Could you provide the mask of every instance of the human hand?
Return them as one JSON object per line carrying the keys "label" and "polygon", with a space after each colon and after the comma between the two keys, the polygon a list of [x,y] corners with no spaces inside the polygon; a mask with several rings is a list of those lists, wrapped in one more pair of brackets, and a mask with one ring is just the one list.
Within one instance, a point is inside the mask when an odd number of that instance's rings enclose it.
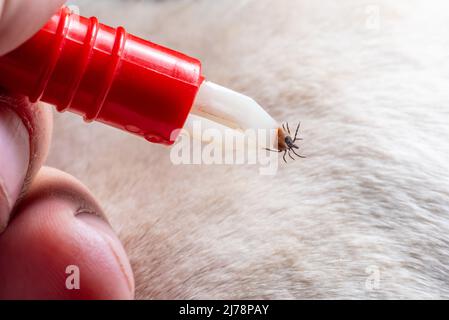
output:
{"label": "human hand", "polygon": [[[0,299],[129,299],[134,297],[134,280],[129,261],[122,245],[107,221],[93,195],[78,181],[67,174],[51,168],[42,168],[50,146],[52,122],[51,112],[42,105],[29,103],[26,97],[8,94],[0,88]],[[0,0],[0,55],[13,50],[30,37],[54,14],[64,1],[60,0],[31,1],[23,0]]]}

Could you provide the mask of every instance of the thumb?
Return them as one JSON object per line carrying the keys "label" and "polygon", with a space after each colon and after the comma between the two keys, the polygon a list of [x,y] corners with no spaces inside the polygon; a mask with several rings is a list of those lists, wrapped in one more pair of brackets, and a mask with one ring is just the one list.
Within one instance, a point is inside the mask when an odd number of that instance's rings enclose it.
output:
{"label": "thumb", "polygon": [[65,0],[32,0],[0,0],[0,56],[16,48],[35,34],[51,17],[58,9],[60,7],[64,4]]}

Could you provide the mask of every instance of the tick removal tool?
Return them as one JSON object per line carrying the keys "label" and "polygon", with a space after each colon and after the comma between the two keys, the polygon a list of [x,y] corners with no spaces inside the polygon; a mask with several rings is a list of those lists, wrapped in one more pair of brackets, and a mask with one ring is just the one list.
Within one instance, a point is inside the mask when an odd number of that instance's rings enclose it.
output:
{"label": "tick removal tool", "polygon": [[28,96],[31,102],[42,101],[55,106],[59,112],[69,111],[83,116],[87,122],[98,121],[142,137],[151,142],[169,145],[174,143],[180,128],[191,130],[194,122],[199,121],[204,128],[231,129],[244,135],[246,130],[266,130],[270,136],[263,148],[285,154],[296,147],[294,139],[287,139],[290,135],[285,127],[283,128],[251,98],[206,80],[202,73],[200,61],[180,53],[128,34],[122,27],[116,29],[99,23],[95,17],[87,18],[74,14],[68,7],[62,7],[42,29],[23,45],[0,58],[0,86],[10,91]]}

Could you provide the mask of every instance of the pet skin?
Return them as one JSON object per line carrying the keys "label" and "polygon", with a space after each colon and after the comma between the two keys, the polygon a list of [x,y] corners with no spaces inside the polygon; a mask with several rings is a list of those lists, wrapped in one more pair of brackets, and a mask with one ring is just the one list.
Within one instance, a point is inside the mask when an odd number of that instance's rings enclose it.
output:
{"label": "pet skin", "polygon": [[275,176],[261,176],[253,166],[173,166],[169,158],[170,150],[100,124],[85,125],[76,115],[64,114],[55,116],[55,137],[48,165],[67,171],[83,181],[99,199],[128,251],[136,278],[137,298],[218,298],[241,299],[276,298],[449,298],[449,58],[449,6],[447,1],[329,0],[249,0],[83,1],[75,1],[83,15],[96,15],[105,23],[125,26],[131,32],[199,58],[203,61],[205,74],[209,79],[253,97],[279,121],[302,122],[300,149],[308,158],[282,165]]}

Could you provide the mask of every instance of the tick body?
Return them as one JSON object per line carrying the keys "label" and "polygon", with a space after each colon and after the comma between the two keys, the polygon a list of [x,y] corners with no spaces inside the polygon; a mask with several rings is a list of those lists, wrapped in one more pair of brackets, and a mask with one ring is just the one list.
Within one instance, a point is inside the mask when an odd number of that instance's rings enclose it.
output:
{"label": "tick body", "polygon": [[292,156],[292,153],[299,158],[306,158],[298,153],[294,149],[298,150],[299,148],[295,142],[300,141],[303,139],[298,137],[298,135],[301,123],[299,123],[296,129],[295,134],[293,138],[291,136],[291,132],[288,123],[282,125],[282,128],[279,128],[278,133],[278,150],[270,149],[266,149],[266,150],[279,153],[284,152],[283,157],[284,162],[287,162],[286,156],[288,155],[292,160],[295,160],[294,156]]}

